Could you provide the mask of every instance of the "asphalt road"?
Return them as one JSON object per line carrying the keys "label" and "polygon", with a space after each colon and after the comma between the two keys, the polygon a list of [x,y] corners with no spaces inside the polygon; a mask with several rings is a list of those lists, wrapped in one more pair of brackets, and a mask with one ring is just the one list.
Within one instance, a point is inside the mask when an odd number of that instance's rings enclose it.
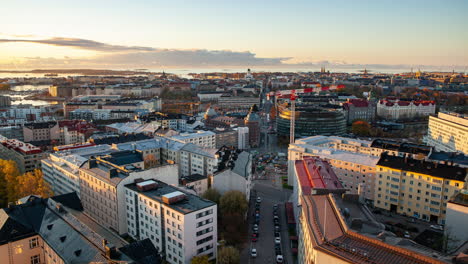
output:
{"label": "asphalt road", "polygon": [[[288,200],[291,194],[291,191],[272,186],[270,181],[256,181],[253,191],[256,191],[256,196],[260,196],[262,200],[260,207],[260,213],[259,236],[257,242],[252,242],[251,239],[255,207],[255,196],[252,196],[250,205],[248,222],[249,224],[249,244],[241,253],[241,263],[256,264],[271,264],[276,263],[276,257],[274,245],[273,205],[278,203],[281,229],[281,241],[282,251],[284,259],[284,263],[292,264],[292,257],[290,247],[289,236],[287,228],[284,205],[284,202]],[[251,248],[257,248],[257,257],[253,259],[250,255]]]}

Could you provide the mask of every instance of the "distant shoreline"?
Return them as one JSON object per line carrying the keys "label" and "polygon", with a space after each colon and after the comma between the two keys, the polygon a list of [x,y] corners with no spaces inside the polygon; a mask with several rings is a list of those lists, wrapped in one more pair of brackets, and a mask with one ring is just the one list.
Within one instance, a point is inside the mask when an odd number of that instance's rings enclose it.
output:
{"label": "distant shoreline", "polygon": [[27,73],[36,74],[46,74],[50,73],[57,74],[71,74],[94,75],[132,75],[149,74],[154,72],[144,71],[136,71],[122,70],[90,69],[36,69],[32,70],[0,70],[0,73],[27,74]]}

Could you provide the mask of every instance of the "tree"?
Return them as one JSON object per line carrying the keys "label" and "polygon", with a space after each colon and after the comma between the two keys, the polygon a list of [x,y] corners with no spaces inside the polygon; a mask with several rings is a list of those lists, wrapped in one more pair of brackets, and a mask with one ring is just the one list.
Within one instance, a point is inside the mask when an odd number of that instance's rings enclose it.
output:
{"label": "tree", "polygon": [[8,203],[15,194],[15,180],[20,174],[16,163],[12,160],[0,160],[0,207],[6,207]]}
{"label": "tree", "polygon": [[240,263],[240,254],[238,250],[234,247],[230,246],[226,247],[223,247],[218,250],[218,263],[221,264],[236,264]]}
{"label": "tree", "polygon": [[207,255],[203,255],[201,256],[196,256],[191,259],[191,264],[210,264],[209,259]]}
{"label": "tree", "polygon": [[351,131],[352,131],[353,134],[361,136],[368,136],[370,133],[371,127],[369,123],[365,121],[359,120],[353,122]]}
{"label": "tree", "polygon": [[47,198],[53,195],[53,193],[48,183],[45,182],[43,178],[43,172],[39,169],[37,169],[32,172],[28,172],[16,178],[16,182],[15,195],[11,197],[11,201],[15,201],[20,198],[30,195],[38,195],[43,198]]}
{"label": "tree", "polygon": [[145,169],[147,169],[155,167],[158,163],[157,159],[156,158],[153,154],[151,154],[147,155],[144,159],[144,165]]}
{"label": "tree", "polygon": [[222,214],[230,215],[235,214],[240,215],[244,215],[246,212],[248,208],[248,203],[243,193],[239,191],[228,191],[221,197],[220,202],[220,209]]}
{"label": "tree", "polygon": [[219,204],[221,196],[221,195],[216,189],[212,188],[211,188],[207,190],[202,194],[202,196],[203,198],[214,202],[218,204]]}

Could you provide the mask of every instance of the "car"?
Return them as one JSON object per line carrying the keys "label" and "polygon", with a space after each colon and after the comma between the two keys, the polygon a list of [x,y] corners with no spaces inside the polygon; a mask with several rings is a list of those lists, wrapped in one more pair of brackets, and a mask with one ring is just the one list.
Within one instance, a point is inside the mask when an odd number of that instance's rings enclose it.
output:
{"label": "car", "polygon": [[256,200],[257,203],[261,203],[262,200],[260,196],[258,196]]}
{"label": "car", "polygon": [[281,242],[281,238],[279,237],[275,237],[275,244],[280,244]]}
{"label": "car", "polygon": [[253,224],[259,224],[259,219],[255,219],[253,222]]}
{"label": "car", "polygon": [[283,263],[283,256],[281,255],[277,255],[276,258],[277,263]]}
{"label": "car", "polygon": [[404,237],[406,238],[410,238],[411,237],[409,232],[407,231],[404,232]]}
{"label": "car", "polygon": [[278,204],[274,204],[273,209],[276,211],[278,208]]}
{"label": "car", "polygon": [[255,204],[256,209],[260,209],[260,204],[258,203]]}
{"label": "car", "polygon": [[280,232],[280,227],[277,225],[276,224],[274,228],[275,232]]}
{"label": "car", "polygon": [[274,236],[276,237],[280,237],[280,233],[279,232],[275,232]]}
{"label": "car", "polygon": [[278,215],[274,215],[273,219],[275,220],[279,220],[279,216]]}
{"label": "car", "polygon": [[251,251],[251,257],[256,258],[257,256],[257,250],[254,248],[252,248]]}
{"label": "car", "polygon": [[254,224],[253,229],[254,232],[258,232],[258,224]]}
{"label": "car", "polygon": [[258,231],[254,231],[253,234],[254,234],[258,237],[257,238],[259,237],[259,232]]}
{"label": "car", "polygon": [[437,230],[443,231],[444,230],[442,226],[440,225],[430,225],[430,228]]}
{"label": "car", "polygon": [[253,241],[251,242],[257,242],[258,238],[258,237],[255,232],[254,234],[253,232],[251,240]]}
{"label": "car", "polygon": [[273,211],[273,215],[276,216],[278,216],[278,212],[277,211]]}

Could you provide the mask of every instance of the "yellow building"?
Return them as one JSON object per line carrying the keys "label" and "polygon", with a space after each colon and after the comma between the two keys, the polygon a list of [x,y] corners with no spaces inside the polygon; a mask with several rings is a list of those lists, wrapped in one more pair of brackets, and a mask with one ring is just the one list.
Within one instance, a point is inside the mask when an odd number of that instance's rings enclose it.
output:
{"label": "yellow building", "polygon": [[390,211],[424,220],[441,223],[445,223],[446,208],[448,200],[455,194],[462,190],[467,188],[467,168],[463,168],[450,164],[441,164],[434,162],[429,162],[422,160],[418,160],[407,157],[391,156],[384,153],[377,164],[374,206]]}
{"label": "yellow building", "polygon": [[424,140],[427,145],[434,146],[436,150],[450,152],[461,152],[467,155],[468,153],[468,117],[459,114],[451,113],[443,113],[439,112],[437,117],[433,116],[429,117],[428,133]]}

